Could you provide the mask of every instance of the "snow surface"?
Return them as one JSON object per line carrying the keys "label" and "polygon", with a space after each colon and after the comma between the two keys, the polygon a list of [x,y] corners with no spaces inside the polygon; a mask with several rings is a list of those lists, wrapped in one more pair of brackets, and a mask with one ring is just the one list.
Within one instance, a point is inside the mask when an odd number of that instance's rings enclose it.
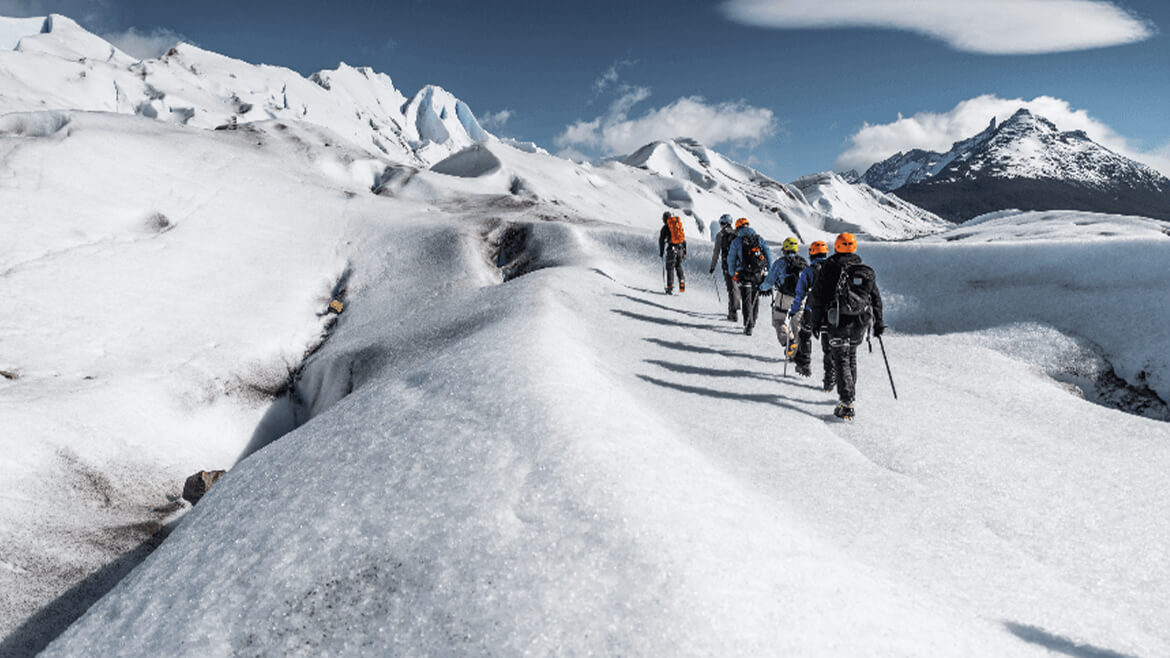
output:
{"label": "snow surface", "polygon": [[[485,653],[904,655],[1041,655],[1062,642],[1136,655],[1162,655],[1170,646],[1165,620],[1170,522],[1152,512],[1170,503],[1163,481],[1170,458],[1170,426],[1088,403],[1041,371],[1043,353],[1007,354],[1001,332],[1046,344],[1062,336],[1045,327],[1002,325],[991,331],[891,335],[887,340],[902,399],[889,397],[879,357],[863,355],[859,422],[848,427],[831,422],[832,399],[806,380],[783,378],[770,336],[745,337],[718,316],[718,303],[703,285],[675,299],[656,294],[658,272],[639,255],[655,248],[649,232],[552,222],[529,224],[528,248],[543,267],[500,286],[488,285],[494,270],[477,252],[481,228],[466,217],[387,227],[367,252],[399,254],[390,261],[355,263],[351,306],[328,342],[307,364],[303,394],[313,419],[238,465],[145,563],[53,645],[46,656],[92,651],[114,655]],[[913,328],[912,311],[896,272],[890,278],[891,318]],[[918,255],[912,244],[862,245],[885,274],[892,254]],[[448,282],[438,288],[400,284],[420,280]]]}
{"label": "snow surface", "polygon": [[839,175],[829,171],[798,178],[792,185],[801,191],[810,204],[827,215],[837,219],[837,223],[823,225],[831,232],[851,232],[881,239],[904,239],[937,233],[951,227],[951,223],[894,195],[884,193],[866,184],[847,182]]}
{"label": "snow surface", "polygon": [[[111,104],[98,113],[69,108],[108,68],[35,53],[0,53],[0,89],[16,88],[39,75],[86,73],[47,98],[45,111],[0,115],[0,293],[13,311],[0,317],[0,547],[0,653],[25,655],[53,638],[93,599],[101,598],[49,646],[44,655],[402,655],[503,654],[910,656],[1170,655],[1170,488],[1170,425],[1086,400],[1085,382],[1108,372],[1170,400],[1165,292],[1170,285],[1170,226],[1151,220],[1084,213],[998,213],[932,236],[898,243],[862,242],[859,253],[877,269],[892,330],[884,340],[900,399],[893,400],[879,351],[861,354],[857,422],[838,424],[817,381],[787,377],[769,330],[746,338],[723,314],[701,245],[711,219],[743,210],[770,239],[828,237],[834,218],[810,206],[798,187],[774,183],[688,140],[650,145],[631,160],[588,166],[491,140],[454,148],[427,170],[403,116],[401,157],[388,156],[330,110],[318,122],[231,110],[236,130],[209,131],[196,121],[164,121]],[[689,212],[688,293],[663,296],[656,240],[663,204]],[[329,103],[364,97],[363,107],[400,98],[384,76],[344,66],[302,83]],[[181,46],[158,66],[201,95],[205,69],[255,76],[269,94],[274,71]],[[458,104],[436,92],[416,96],[426,135],[473,126]],[[177,501],[182,478],[200,468],[230,468],[229,474],[192,510]],[[335,295],[347,303],[335,321],[324,310]]]}

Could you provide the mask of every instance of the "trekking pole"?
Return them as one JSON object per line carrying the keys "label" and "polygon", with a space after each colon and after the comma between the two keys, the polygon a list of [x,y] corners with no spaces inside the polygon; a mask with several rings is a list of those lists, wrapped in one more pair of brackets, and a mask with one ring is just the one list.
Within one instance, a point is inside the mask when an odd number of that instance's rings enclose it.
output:
{"label": "trekking pole", "polygon": [[719,289],[718,282],[712,274],[712,281],[714,286],[716,290],[718,300],[721,304],[721,294]]}
{"label": "trekking pole", "polygon": [[[885,365],[893,394],[895,400],[899,399],[898,398],[892,375],[881,336],[877,336]],[[872,344],[869,345],[872,352]]]}
{"label": "trekking pole", "polygon": [[665,254],[662,257],[662,266],[663,264],[662,270],[663,284],[664,290],[667,285],[667,262]]}

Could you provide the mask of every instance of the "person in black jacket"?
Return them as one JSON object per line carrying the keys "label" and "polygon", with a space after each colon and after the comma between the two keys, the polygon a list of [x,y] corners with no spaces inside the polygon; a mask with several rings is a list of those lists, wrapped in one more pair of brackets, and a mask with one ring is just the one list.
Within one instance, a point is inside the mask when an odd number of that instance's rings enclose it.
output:
{"label": "person in black jacket", "polygon": [[856,252],[856,237],[849,233],[842,233],[836,237],[834,255],[826,259],[816,280],[808,302],[814,334],[828,332],[835,380],[840,401],[833,415],[845,419],[853,419],[857,366],[856,351],[872,325],[873,336],[881,336],[884,330],[882,302],[872,268],[863,264]]}
{"label": "person in black jacket", "polygon": [[[666,270],[667,279],[665,291],[667,295],[672,294],[675,276],[677,275],[680,293],[685,292],[685,277],[683,265],[687,255],[687,245],[678,216],[670,211],[665,211],[662,216],[663,226],[660,232],[658,243],[661,258],[665,257],[664,266]],[[670,224],[673,219],[678,235],[673,235]]]}
{"label": "person in black jacket", "polygon": [[727,320],[732,321],[738,321],[737,313],[740,304],[738,287],[732,277],[733,273],[728,271],[727,266],[728,250],[736,235],[732,224],[733,220],[730,214],[723,214],[719,221],[721,229],[714,239],[714,247],[708,273],[713,274],[717,265],[722,261],[722,271],[728,298],[728,311]]}

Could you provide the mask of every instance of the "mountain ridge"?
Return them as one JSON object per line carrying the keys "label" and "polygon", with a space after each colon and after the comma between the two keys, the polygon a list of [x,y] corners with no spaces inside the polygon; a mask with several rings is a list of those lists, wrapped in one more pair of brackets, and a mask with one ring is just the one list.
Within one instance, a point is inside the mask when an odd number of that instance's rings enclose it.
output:
{"label": "mountain ridge", "polygon": [[897,154],[870,167],[861,178],[869,184],[954,221],[964,221],[985,213],[1008,209],[1031,210],[1076,210],[1147,216],[1160,219],[1170,218],[1170,180],[1150,167],[1119,154],[1093,141],[1084,131],[1062,131],[1049,119],[1021,108],[999,126],[993,118],[987,129],[971,138],[956,142],[946,154],[918,150]]}

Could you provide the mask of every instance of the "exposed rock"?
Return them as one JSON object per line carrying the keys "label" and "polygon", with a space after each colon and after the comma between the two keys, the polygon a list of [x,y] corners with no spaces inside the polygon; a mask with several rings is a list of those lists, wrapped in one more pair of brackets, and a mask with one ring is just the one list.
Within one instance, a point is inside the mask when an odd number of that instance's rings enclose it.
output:
{"label": "exposed rock", "polygon": [[197,503],[207,492],[227,471],[221,470],[208,471],[204,470],[190,476],[186,479],[183,492],[182,497],[193,505]]}

